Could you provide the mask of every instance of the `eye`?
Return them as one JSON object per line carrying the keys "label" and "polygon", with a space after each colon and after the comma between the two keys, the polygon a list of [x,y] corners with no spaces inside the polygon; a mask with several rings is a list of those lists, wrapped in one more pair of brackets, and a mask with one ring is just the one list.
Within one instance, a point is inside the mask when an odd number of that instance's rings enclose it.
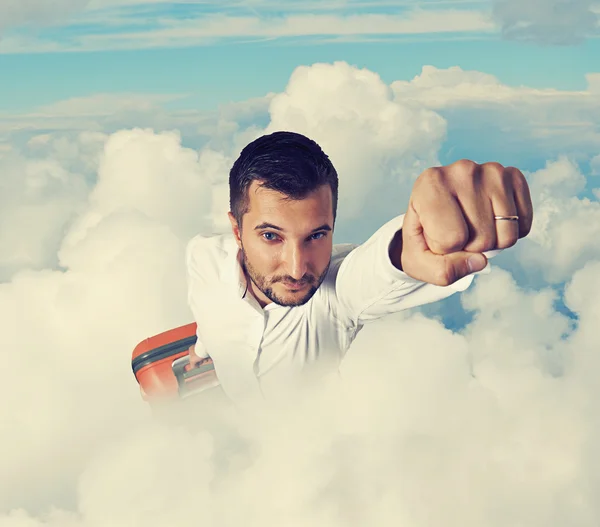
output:
{"label": "eye", "polygon": [[320,237],[325,237],[326,235],[326,233],[324,232],[320,232],[312,235],[311,238],[317,240],[322,238]]}
{"label": "eye", "polygon": [[[266,233],[262,233],[261,236],[264,237],[265,240],[270,242],[271,241],[275,241],[276,234],[272,232],[264,232]],[[268,236],[272,236],[275,238],[268,238]]]}

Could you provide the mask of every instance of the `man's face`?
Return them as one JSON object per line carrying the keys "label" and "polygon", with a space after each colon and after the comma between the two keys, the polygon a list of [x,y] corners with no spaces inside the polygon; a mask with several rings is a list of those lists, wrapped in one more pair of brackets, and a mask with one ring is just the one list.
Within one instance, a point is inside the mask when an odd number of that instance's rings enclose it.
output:
{"label": "man's face", "polygon": [[244,266],[251,281],[252,293],[263,306],[272,302],[285,306],[298,306],[306,303],[315,293],[325,277],[330,263],[332,247],[333,223],[332,193],[329,185],[322,186],[302,200],[286,200],[284,194],[260,187],[259,182],[253,181],[249,189],[250,211],[243,216],[243,226],[241,234],[231,212],[229,216],[234,234],[243,253]]}

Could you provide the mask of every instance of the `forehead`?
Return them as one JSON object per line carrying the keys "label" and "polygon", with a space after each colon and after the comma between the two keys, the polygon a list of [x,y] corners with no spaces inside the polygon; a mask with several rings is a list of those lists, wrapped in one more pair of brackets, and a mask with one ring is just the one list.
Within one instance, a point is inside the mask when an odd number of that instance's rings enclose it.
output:
{"label": "forehead", "polygon": [[266,221],[279,225],[277,221],[289,224],[280,226],[287,228],[300,227],[307,225],[320,224],[333,221],[333,204],[331,186],[323,185],[301,200],[292,200],[283,194],[279,192],[261,187],[259,182],[253,181],[248,191],[249,205],[249,210],[245,217],[255,223]]}

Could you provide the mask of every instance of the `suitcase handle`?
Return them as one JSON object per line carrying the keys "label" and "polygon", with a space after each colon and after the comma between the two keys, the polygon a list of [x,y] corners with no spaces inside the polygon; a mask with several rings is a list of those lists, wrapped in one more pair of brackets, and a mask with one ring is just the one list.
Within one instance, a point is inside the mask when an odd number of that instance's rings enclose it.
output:
{"label": "suitcase handle", "polygon": [[[191,395],[197,391],[203,391],[219,384],[216,377],[214,365],[212,359],[205,359],[190,369],[190,364],[189,355],[185,355],[173,361],[172,366],[173,372],[177,381],[178,389],[181,398]],[[195,378],[204,374],[214,377],[212,381],[205,384],[199,390],[190,385]]]}

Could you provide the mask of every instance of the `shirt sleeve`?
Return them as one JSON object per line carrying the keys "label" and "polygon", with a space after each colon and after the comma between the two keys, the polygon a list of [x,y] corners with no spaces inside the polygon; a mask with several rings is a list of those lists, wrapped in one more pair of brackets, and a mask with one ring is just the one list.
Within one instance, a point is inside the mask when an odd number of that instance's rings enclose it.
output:
{"label": "shirt sleeve", "polygon": [[187,291],[187,300],[194,319],[197,325],[196,335],[197,339],[195,346],[195,354],[203,359],[209,357],[203,342],[200,332],[200,324],[198,324],[198,307],[197,303],[198,299],[206,285],[207,278],[202,272],[202,267],[199,263],[199,254],[202,249],[201,245],[203,240],[202,236],[196,236],[188,242],[185,255],[186,265]]}
{"label": "shirt sleeve", "polygon": [[402,229],[404,214],[394,218],[380,228],[363,244],[351,251],[341,264],[336,277],[336,295],[341,313],[354,325],[359,326],[399,311],[441,300],[450,296],[456,292],[464,291],[471,285],[475,274],[489,273],[489,262],[484,270],[468,275],[448,286],[438,286],[414,279],[395,267],[389,258],[389,247],[397,231]]}

